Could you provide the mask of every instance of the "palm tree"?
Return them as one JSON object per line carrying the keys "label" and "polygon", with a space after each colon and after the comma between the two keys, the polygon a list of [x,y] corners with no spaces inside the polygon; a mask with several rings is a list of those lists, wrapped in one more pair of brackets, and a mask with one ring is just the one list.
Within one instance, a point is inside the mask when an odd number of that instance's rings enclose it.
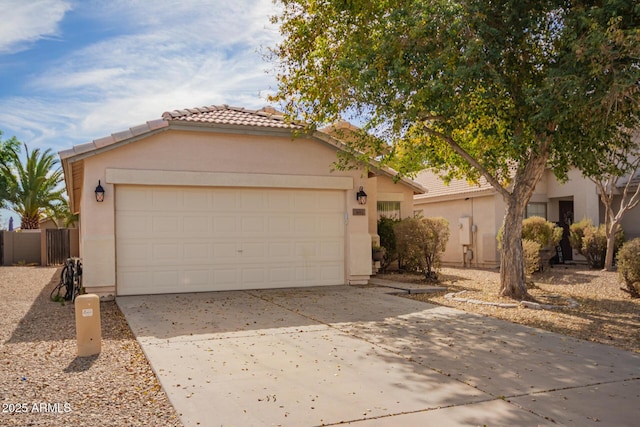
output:
{"label": "palm tree", "polygon": [[21,216],[21,229],[38,229],[40,220],[49,212],[57,212],[63,198],[64,189],[59,185],[63,180],[62,168],[56,167],[58,161],[50,149],[41,152],[39,148],[30,152],[26,144],[24,144],[27,162],[23,163],[18,149],[10,148],[6,151],[7,156],[0,163],[0,174],[7,183],[6,198],[13,210]]}

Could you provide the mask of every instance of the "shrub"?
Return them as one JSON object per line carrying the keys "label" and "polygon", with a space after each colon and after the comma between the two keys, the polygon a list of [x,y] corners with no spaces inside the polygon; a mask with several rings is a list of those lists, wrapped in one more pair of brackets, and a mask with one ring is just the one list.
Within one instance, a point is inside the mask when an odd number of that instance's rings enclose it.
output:
{"label": "shrub", "polygon": [[540,269],[540,251],[541,245],[534,241],[527,239],[523,239],[522,243],[523,245],[523,253],[524,261],[525,273],[530,276],[531,275]]}
{"label": "shrub", "polygon": [[425,275],[425,279],[433,279],[437,278],[435,271],[440,265],[441,256],[445,249],[449,238],[449,224],[447,220],[443,218],[407,218],[394,225],[394,232],[396,239],[396,246],[398,257],[401,257],[405,268],[416,271],[422,271]]}
{"label": "shrub", "polygon": [[640,298],[640,238],[636,238],[624,244],[618,252],[617,257],[618,272],[620,279],[626,285],[626,289],[622,288],[622,290],[628,293],[635,298]]}
{"label": "shrub", "polygon": [[377,223],[377,231],[380,238],[380,244],[386,251],[385,255],[381,263],[381,270],[386,271],[390,264],[398,258],[396,244],[396,240],[394,230],[394,225],[398,223],[401,220],[385,217],[381,217]]}
{"label": "shrub", "polygon": [[561,240],[563,231],[562,228],[558,227],[553,223],[544,219],[544,218],[537,216],[533,216],[523,220],[522,238],[528,240],[538,243],[542,248],[547,247],[556,247]]}
{"label": "shrub", "polygon": [[[541,217],[533,216],[523,220],[522,225],[523,253],[525,264],[525,270],[529,275],[542,270],[544,265],[549,263],[552,257],[556,255],[555,248],[559,243],[562,238],[563,230],[552,222],[548,221]],[[502,250],[502,242],[503,226],[498,230],[498,249]],[[537,255],[533,253],[535,247],[537,247]],[[544,251],[545,259],[541,259],[541,255]],[[531,245],[533,242],[538,246]]]}
{"label": "shrub", "polygon": [[[603,268],[606,254],[607,242],[605,227],[603,224],[598,227],[593,225],[590,219],[584,219],[579,222],[575,223],[570,226],[570,243],[573,249],[577,250],[580,254],[586,258],[588,263],[591,268]],[[624,242],[624,232],[620,226],[616,232],[615,249],[616,253]]]}

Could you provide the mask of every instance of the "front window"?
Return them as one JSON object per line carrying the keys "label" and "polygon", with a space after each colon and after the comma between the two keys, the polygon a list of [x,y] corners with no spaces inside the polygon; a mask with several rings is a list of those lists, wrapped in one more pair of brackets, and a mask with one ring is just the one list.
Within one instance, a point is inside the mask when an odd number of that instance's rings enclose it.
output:
{"label": "front window", "polygon": [[378,219],[384,217],[394,219],[400,219],[400,201],[378,201],[377,204]]}
{"label": "front window", "polygon": [[525,219],[533,216],[543,217],[541,218],[547,219],[547,203],[529,203],[526,208]]}

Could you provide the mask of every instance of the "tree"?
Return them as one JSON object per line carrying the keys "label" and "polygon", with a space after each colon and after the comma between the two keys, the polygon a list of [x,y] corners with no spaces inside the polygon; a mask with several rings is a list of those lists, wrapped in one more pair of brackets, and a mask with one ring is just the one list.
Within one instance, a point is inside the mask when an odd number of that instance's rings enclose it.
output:
{"label": "tree", "polygon": [[[19,143],[15,137],[5,141],[2,140],[2,131],[0,131],[0,164],[4,164],[4,163],[9,161],[11,151],[15,150],[19,147]],[[0,173],[0,208],[4,208],[8,207],[6,202],[9,196],[8,188],[9,184],[7,180],[4,175]]]}
{"label": "tree", "polygon": [[567,172],[586,152],[597,157],[626,137],[620,133],[620,124],[630,129],[638,125],[639,37],[640,8],[627,1],[605,1],[525,0],[519,1],[377,0],[282,0],[283,12],[274,18],[284,39],[271,51],[278,79],[278,92],[270,99],[281,103],[290,118],[308,122],[309,132],[326,123],[355,118],[363,124],[360,138],[347,140],[349,158],[337,161],[340,167],[372,158],[393,166],[402,174],[411,174],[426,167],[439,172],[443,178],[464,177],[475,183],[483,176],[502,196],[506,204],[501,262],[501,295],[517,298],[527,297],[521,233],[525,208],[545,168],[551,168],[559,179],[566,179]]}
{"label": "tree", "polygon": [[637,180],[637,176],[640,171],[640,136],[636,135],[633,144],[620,147],[615,147],[604,157],[595,160],[598,165],[588,178],[595,183],[605,210],[604,226],[606,238],[606,253],[604,261],[604,269],[609,271],[613,269],[614,253],[617,247],[616,237],[620,224],[626,213],[635,208],[640,202],[640,186]]}
{"label": "tree", "polygon": [[7,183],[7,201],[11,204],[11,208],[21,216],[21,229],[38,229],[40,220],[48,212],[58,212],[63,199],[64,189],[59,186],[63,180],[62,169],[56,166],[58,162],[49,148],[42,153],[39,148],[30,152],[26,144],[24,144],[26,163],[22,161],[19,150],[11,146],[7,151],[7,156],[0,164],[0,174]]}

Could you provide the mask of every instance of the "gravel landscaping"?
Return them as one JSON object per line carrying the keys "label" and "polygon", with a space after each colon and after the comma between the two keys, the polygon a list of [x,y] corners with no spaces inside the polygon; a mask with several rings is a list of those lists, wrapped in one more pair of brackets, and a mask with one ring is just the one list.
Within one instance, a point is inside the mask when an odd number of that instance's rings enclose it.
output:
{"label": "gravel landscaping", "polygon": [[58,426],[63,425],[86,426],[177,426],[181,425],[177,414],[169,402],[115,302],[101,303],[102,339],[102,350],[99,355],[85,358],[76,358],[75,319],[73,304],[49,301],[50,291],[58,281],[60,269],[37,267],[0,267],[0,292],[3,297],[0,303],[0,391],[2,406],[0,425],[31,426]]}
{"label": "gravel landscaping", "polygon": [[[439,282],[431,283],[446,287],[447,291],[406,296],[411,298],[476,313],[547,330],[640,353],[640,300],[634,299],[620,289],[617,273],[591,270],[581,266],[569,266],[559,265],[533,276],[529,292],[542,307],[554,307],[546,309],[536,309],[534,304],[527,306],[511,299],[498,297],[499,283],[499,273],[497,269],[492,270],[452,268],[442,268],[439,273]],[[412,274],[391,274],[378,274],[375,278],[410,283],[426,283],[423,276]]]}

